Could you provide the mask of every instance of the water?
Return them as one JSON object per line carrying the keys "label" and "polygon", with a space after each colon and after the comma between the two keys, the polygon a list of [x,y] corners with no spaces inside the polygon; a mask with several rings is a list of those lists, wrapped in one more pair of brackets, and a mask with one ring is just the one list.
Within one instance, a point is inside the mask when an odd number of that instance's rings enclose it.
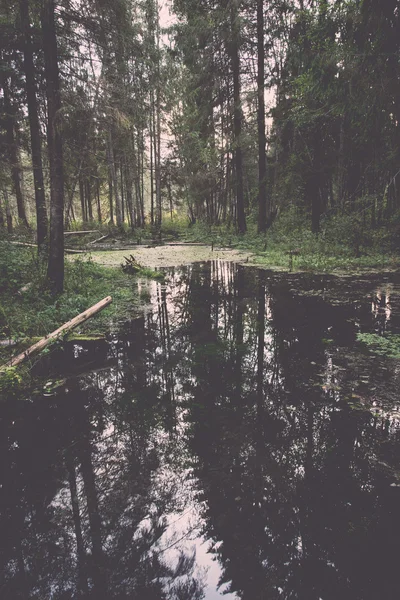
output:
{"label": "water", "polygon": [[34,390],[29,398],[0,403],[0,599],[4,600],[96,600],[229,599],[370,600],[398,598],[398,564],[400,540],[400,405],[398,394],[400,373],[398,360],[373,357],[356,344],[356,332],[400,332],[400,296],[397,278],[344,279],[271,274],[225,263],[216,262],[167,271],[167,284],[141,283],[152,300],[144,315],[125,324],[108,340],[69,345],[39,365],[38,372],[57,384]]}

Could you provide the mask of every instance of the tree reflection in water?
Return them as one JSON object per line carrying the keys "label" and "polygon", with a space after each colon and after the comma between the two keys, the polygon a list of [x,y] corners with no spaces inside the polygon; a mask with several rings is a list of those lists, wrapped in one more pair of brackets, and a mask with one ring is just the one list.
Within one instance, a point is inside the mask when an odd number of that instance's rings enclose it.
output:
{"label": "tree reflection in water", "polygon": [[[61,360],[54,357],[53,368],[87,373],[69,377],[63,386],[48,396],[35,391],[30,398],[0,404],[0,527],[0,597],[5,600],[31,599],[190,600],[219,597],[210,587],[201,543],[206,539],[216,562],[210,570],[219,574],[221,589],[242,600],[305,599],[397,599],[397,565],[400,527],[398,509],[400,470],[398,407],[391,390],[398,389],[398,370],[396,362],[364,358],[355,347],[356,330],[374,331],[376,286],[372,281],[362,300],[332,303],[320,297],[337,290],[340,283],[326,279],[271,275],[218,262],[168,271],[168,285],[150,284],[153,310],[127,324],[108,344],[65,347]],[[379,328],[394,327],[393,311],[384,324],[381,310]]]}

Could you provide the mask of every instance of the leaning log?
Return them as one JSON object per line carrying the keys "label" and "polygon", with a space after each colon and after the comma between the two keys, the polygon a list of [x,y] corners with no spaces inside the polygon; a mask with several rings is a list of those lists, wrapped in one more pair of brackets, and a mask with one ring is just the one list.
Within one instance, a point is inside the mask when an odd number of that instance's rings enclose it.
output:
{"label": "leaning log", "polygon": [[43,338],[38,342],[17,356],[13,358],[2,367],[1,369],[16,366],[31,356],[41,351],[52,342],[58,339],[67,332],[75,328],[108,306],[112,301],[112,297],[107,297],[76,317],[69,321],[53,332]]}
{"label": "leaning log", "polygon": [[95,243],[100,243],[100,242],[105,240],[109,238],[111,234],[107,234],[90,242],[89,243],[88,245],[97,244]]}

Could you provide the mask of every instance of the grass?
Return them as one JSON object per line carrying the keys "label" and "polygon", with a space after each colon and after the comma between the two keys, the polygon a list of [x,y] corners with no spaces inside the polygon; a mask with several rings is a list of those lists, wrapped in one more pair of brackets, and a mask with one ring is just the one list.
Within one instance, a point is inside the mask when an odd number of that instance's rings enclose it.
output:
{"label": "grass", "polygon": [[390,358],[400,358],[400,334],[387,334],[383,336],[376,334],[367,333],[361,334],[360,332],[357,336],[357,340],[367,347],[369,351],[376,355],[389,357]]}
{"label": "grass", "polygon": [[[252,263],[263,267],[276,269],[327,273],[363,271],[367,269],[386,270],[397,269],[400,265],[399,254],[395,237],[389,227],[374,228],[366,228],[358,216],[338,216],[327,218],[321,222],[321,230],[318,236],[312,233],[309,219],[299,210],[289,209],[280,216],[266,234],[258,235],[255,221],[249,218],[247,234],[238,235],[233,228],[225,225],[213,226],[200,222],[191,227],[182,219],[176,221],[174,228],[178,236],[186,241],[199,242],[224,246],[253,252]],[[298,250],[298,255],[291,260],[289,253],[294,250]],[[165,224],[166,233],[173,227],[170,221]]]}
{"label": "grass", "polygon": [[[29,250],[13,246],[5,242],[0,242],[0,339],[26,339],[46,335],[108,295],[113,296],[113,304],[82,325],[80,330],[87,333],[108,331],[114,322],[137,313],[146,299],[137,295],[135,278],[123,274],[122,270],[100,266],[89,260],[74,259],[65,263],[65,292],[57,298],[52,297],[45,287],[45,266],[39,263],[34,253]],[[151,276],[152,272],[146,270],[145,276]],[[2,354],[6,353],[3,348]]]}

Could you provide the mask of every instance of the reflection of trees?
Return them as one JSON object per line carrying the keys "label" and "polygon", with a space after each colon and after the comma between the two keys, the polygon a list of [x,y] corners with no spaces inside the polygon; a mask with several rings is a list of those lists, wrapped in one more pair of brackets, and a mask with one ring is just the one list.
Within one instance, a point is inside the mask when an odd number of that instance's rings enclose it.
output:
{"label": "reflection of trees", "polygon": [[[222,568],[221,581],[245,600],[284,598],[372,600],[397,597],[396,564],[399,548],[398,488],[389,485],[400,477],[399,434],[394,423],[351,408],[351,383],[356,375],[349,368],[339,376],[335,370],[335,355],[322,340],[331,339],[344,346],[355,332],[348,319],[373,319],[363,304],[333,307],[312,296],[297,296],[282,277],[268,277],[243,268],[216,262],[172,272],[167,287],[153,284],[153,312],[124,325],[117,339],[101,351],[111,367],[71,380],[57,394],[0,407],[0,527],[6,533],[0,541],[0,597],[5,600],[32,599],[76,600],[197,599],[203,593],[194,555],[178,545],[186,530],[171,538],[167,525],[171,516],[185,514],[185,478],[193,476],[203,518],[203,529]],[[93,360],[88,346],[85,358]]]}
{"label": "reflection of trees", "polygon": [[[87,599],[194,599],[202,597],[202,585],[194,575],[195,556],[182,552],[174,563],[160,545],[166,526],[166,515],[179,509],[176,481],[163,480],[158,474],[169,443],[162,437],[162,413],[155,414],[149,419],[145,408],[138,399],[143,381],[143,373],[135,377],[136,395],[129,397],[127,386],[132,370],[122,373],[127,361],[119,347],[119,369],[80,380],[70,380],[63,391],[49,399],[36,398],[13,408],[16,415],[1,420],[2,461],[0,507],[2,531],[7,533],[0,542],[1,577],[0,582],[0,597],[5,600],[22,598]],[[109,404],[110,389],[119,390]]]}
{"label": "reflection of trees", "polygon": [[[220,277],[218,295],[215,286],[190,296],[192,304],[187,309],[191,316],[194,356],[191,379],[190,442],[197,458],[195,462],[201,498],[206,500],[205,518],[207,535],[214,540],[214,550],[224,568],[224,580],[243,598],[377,598],[380,585],[386,587],[386,597],[395,598],[395,581],[389,574],[393,564],[393,549],[399,545],[392,532],[386,544],[380,528],[387,533],[390,520],[399,525],[398,516],[382,496],[378,487],[380,470],[369,459],[371,447],[382,442],[382,435],[371,441],[371,420],[344,407],[338,396],[322,391],[319,377],[326,360],[323,340],[331,329],[338,335],[338,315],[349,317],[340,306],[337,311],[312,297],[297,298],[281,285],[269,287],[266,294],[262,279],[257,285],[253,275],[235,270],[224,282]],[[218,335],[211,339],[209,334],[199,347],[196,334],[196,313],[202,309],[202,316],[197,325],[202,333],[216,331],[211,317],[222,303],[225,313],[219,321]],[[243,338],[247,347],[243,359],[238,361],[238,347]],[[209,311],[196,305],[204,301],[210,304]],[[256,353],[255,369],[250,369],[254,348]]]}

